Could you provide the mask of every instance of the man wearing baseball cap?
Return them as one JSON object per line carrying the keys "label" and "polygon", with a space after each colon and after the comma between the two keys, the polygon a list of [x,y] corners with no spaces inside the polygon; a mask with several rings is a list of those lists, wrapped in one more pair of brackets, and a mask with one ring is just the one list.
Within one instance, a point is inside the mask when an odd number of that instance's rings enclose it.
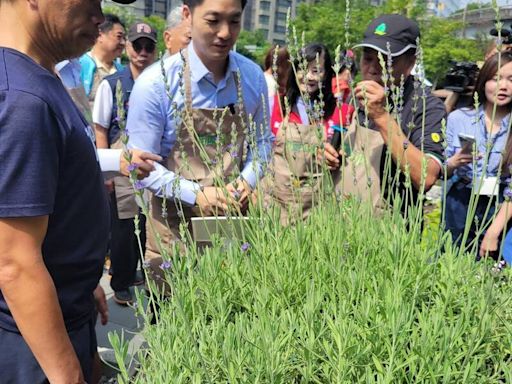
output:
{"label": "man wearing baseball cap", "polygon": [[3,160],[0,175],[0,381],[8,383],[83,383],[90,380],[92,358],[96,350],[93,292],[100,278],[108,240],[109,226],[108,204],[91,130],[54,71],[57,62],[82,55],[98,37],[98,26],[104,21],[100,1],[80,0],[0,0],[0,124],[2,132],[0,143],[0,156]]}
{"label": "man wearing baseball cap", "polygon": [[[93,119],[96,135],[97,148],[123,148],[120,140],[121,134],[118,121],[116,88],[119,82],[123,97],[122,104],[128,113],[128,101],[135,81],[145,68],[152,64],[155,60],[157,37],[157,32],[148,24],[140,22],[134,24],[129,30],[126,51],[130,64],[120,71],[106,77],[98,87],[93,110]],[[111,271],[112,275],[110,284],[114,292],[114,301],[121,305],[125,305],[133,302],[133,296],[129,286],[142,283],[141,277],[136,278],[136,272],[139,255],[138,239],[135,234],[134,217],[140,213],[129,177],[119,176],[108,182],[113,186],[111,194],[111,218],[112,226],[110,248]],[[141,233],[145,236],[144,216],[140,215],[141,219]],[[145,248],[145,239],[143,238],[141,247]]]}
{"label": "man wearing baseball cap", "polygon": [[[346,154],[346,150],[338,151],[328,144],[324,154],[329,167],[334,170],[338,190],[343,189],[344,196],[352,194],[364,199],[369,195],[374,206],[381,205],[380,197],[384,196],[388,202],[393,202],[396,197],[400,197],[403,203],[407,192],[405,172],[410,175],[412,198],[407,202],[415,204],[419,190],[428,191],[438,178],[442,167],[441,123],[446,114],[443,102],[430,94],[430,89],[426,88],[424,97],[422,87],[414,85],[415,80],[411,73],[416,61],[416,53],[420,35],[420,31],[416,22],[398,14],[381,15],[373,20],[365,31],[363,41],[355,47],[363,47],[360,64],[363,80],[355,86],[354,95],[361,107],[345,139],[352,145],[351,151],[363,151],[370,166],[363,169],[347,160],[340,172],[341,155]],[[385,169],[387,154],[391,156],[390,169]],[[395,177],[399,167],[401,171],[399,179]],[[380,55],[382,55],[385,73],[381,64]],[[354,179],[358,180],[359,185],[354,186]],[[398,194],[393,194],[398,188]],[[368,124],[364,123],[368,117]]]}

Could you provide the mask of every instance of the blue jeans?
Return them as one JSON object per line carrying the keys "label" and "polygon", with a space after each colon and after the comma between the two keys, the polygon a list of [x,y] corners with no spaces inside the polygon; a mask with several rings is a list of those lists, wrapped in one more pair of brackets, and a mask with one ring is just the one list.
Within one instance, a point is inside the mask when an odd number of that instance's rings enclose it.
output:
{"label": "blue jeans", "polygon": [[[462,246],[462,239],[464,234],[467,214],[472,193],[471,189],[461,182],[457,182],[452,185],[446,196],[445,209],[445,220],[446,230],[450,231],[454,244],[460,247]],[[482,228],[482,223],[487,227],[495,211],[495,198],[482,195],[479,196],[474,217],[471,223],[467,238],[463,248],[468,249],[473,248],[478,255],[481,238],[476,238],[477,227],[474,220],[478,220],[478,229]],[[489,209],[485,216],[488,205]],[[473,247],[476,241],[476,248]]]}

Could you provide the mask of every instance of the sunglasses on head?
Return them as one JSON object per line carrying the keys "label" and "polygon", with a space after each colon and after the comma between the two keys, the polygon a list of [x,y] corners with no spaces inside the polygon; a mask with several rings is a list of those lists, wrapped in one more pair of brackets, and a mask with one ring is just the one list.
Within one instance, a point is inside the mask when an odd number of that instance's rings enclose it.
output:
{"label": "sunglasses on head", "polygon": [[153,53],[157,45],[153,42],[147,42],[136,40],[132,43],[132,45],[134,50],[138,53],[143,50],[144,48],[147,53]]}

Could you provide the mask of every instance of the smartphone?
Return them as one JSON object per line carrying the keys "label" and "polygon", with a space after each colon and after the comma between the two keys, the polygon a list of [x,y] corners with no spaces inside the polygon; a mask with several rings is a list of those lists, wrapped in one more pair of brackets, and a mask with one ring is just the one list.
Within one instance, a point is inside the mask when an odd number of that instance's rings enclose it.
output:
{"label": "smartphone", "polygon": [[474,145],[476,141],[474,136],[467,134],[463,133],[459,133],[459,139],[461,146],[461,153],[467,154],[471,154],[473,149],[473,145]]}

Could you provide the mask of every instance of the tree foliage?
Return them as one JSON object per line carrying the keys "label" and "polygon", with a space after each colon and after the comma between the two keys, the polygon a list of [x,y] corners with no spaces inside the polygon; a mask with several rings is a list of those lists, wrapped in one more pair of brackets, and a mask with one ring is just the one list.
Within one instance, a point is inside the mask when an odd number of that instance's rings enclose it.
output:
{"label": "tree foliage", "polygon": [[262,65],[264,57],[267,51],[270,47],[270,44],[262,30],[257,30],[253,32],[244,30],[242,30],[239,36],[236,44],[236,48],[237,52],[251,59],[261,65]]}
{"label": "tree foliage", "polygon": [[[300,45],[301,37],[304,36],[304,43],[319,42],[324,43],[333,53],[338,44],[343,48],[350,48],[362,40],[364,30],[373,18],[386,13],[399,13],[418,21],[422,35],[421,44],[423,50],[424,62],[427,78],[435,81],[443,78],[450,65],[450,61],[477,61],[482,60],[484,54],[481,41],[460,38],[455,35],[456,31],[461,28],[460,22],[436,17],[426,17],[426,0],[388,0],[381,6],[370,6],[369,1],[362,0],[350,1],[348,13],[345,1],[328,0],[319,3],[309,4],[301,4],[292,25],[296,29]],[[348,20],[348,29],[344,27]]]}

